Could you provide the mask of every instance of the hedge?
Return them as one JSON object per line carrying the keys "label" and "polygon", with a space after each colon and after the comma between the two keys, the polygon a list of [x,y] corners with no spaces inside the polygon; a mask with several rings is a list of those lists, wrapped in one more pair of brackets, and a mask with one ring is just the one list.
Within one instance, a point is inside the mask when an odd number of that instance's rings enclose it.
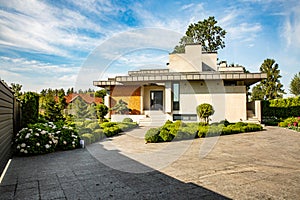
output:
{"label": "hedge", "polygon": [[212,125],[204,125],[201,123],[189,123],[185,124],[178,122],[173,123],[168,120],[162,127],[154,129],[149,129],[145,135],[145,141],[154,143],[159,142],[169,142],[173,140],[178,140],[189,139],[197,137],[209,137],[232,134],[248,132],[259,131],[263,129],[260,124],[255,124],[239,122],[235,124],[225,123],[223,121],[219,123],[215,123]]}
{"label": "hedge", "polygon": [[262,101],[262,111],[263,121],[267,121],[270,118],[281,118],[296,117],[300,116],[300,96],[297,97],[281,99],[277,99],[266,101]]}

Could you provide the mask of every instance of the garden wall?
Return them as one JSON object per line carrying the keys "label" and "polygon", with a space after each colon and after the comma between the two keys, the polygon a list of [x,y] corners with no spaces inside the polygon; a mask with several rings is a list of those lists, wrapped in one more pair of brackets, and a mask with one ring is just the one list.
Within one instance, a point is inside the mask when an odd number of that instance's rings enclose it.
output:
{"label": "garden wall", "polygon": [[12,142],[14,134],[20,129],[20,102],[15,98],[13,93],[7,85],[1,81],[0,82],[0,175],[3,170],[9,158],[11,157],[12,153]]}

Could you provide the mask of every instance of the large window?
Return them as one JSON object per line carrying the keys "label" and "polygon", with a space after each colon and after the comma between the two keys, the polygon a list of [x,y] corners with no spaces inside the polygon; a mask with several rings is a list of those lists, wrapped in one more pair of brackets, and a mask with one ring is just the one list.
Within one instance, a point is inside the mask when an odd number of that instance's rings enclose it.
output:
{"label": "large window", "polygon": [[174,83],[172,84],[173,100],[173,110],[179,110],[180,108],[180,100],[179,102],[180,98],[180,87],[179,83]]}

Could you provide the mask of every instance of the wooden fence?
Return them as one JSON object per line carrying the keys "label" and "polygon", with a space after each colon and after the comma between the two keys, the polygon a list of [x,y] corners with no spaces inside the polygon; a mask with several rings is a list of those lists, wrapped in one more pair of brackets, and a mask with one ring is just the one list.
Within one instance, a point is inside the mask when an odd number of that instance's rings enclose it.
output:
{"label": "wooden fence", "polygon": [[13,93],[11,89],[4,83],[0,80],[0,175],[3,170],[7,162],[12,155],[12,145],[13,139],[15,135],[20,129],[20,123],[21,117],[20,112],[21,114],[20,107],[20,102],[15,98]]}

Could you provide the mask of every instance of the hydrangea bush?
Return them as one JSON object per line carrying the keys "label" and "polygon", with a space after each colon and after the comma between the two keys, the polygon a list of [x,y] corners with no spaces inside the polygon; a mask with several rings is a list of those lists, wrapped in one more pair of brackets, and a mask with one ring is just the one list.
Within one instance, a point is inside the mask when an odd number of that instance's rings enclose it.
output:
{"label": "hydrangea bush", "polygon": [[52,152],[56,150],[66,150],[73,149],[79,147],[79,138],[77,132],[71,127],[66,126],[61,123],[54,124],[53,122],[48,122],[46,123],[39,123],[33,124],[28,126],[28,128],[22,128],[16,136],[15,142],[18,155],[26,155],[43,154]]}

